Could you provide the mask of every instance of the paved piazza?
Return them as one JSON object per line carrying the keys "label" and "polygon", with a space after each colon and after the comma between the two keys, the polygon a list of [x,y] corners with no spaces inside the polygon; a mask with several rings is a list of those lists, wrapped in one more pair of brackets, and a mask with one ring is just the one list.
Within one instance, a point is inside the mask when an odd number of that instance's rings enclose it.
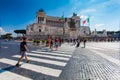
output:
{"label": "paved piazza", "polygon": [[19,42],[12,42],[14,41],[8,42],[2,42],[1,40],[0,47],[0,80],[120,80],[120,42],[87,42],[86,47],[87,48],[83,48],[83,43],[81,43],[79,48],[76,48],[71,42],[70,44],[66,43],[62,44],[62,46],[57,50],[59,51],[50,51],[47,47],[37,46],[33,46],[33,44],[32,43],[28,43],[28,46],[30,51],[27,53],[29,57],[30,61],[30,63],[25,63],[25,60],[24,60],[20,63],[22,64],[21,67],[15,67],[15,63],[16,64],[19,57],[20,57],[19,52]]}

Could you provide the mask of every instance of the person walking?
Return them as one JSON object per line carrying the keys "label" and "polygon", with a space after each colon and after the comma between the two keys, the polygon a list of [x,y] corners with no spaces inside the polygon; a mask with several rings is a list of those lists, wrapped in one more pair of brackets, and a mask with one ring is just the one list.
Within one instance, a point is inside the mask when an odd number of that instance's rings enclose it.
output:
{"label": "person walking", "polygon": [[60,45],[60,39],[58,38],[55,39],[55,45],[57,51],[58,49],[58,48]]}
{"label": "person walking", "polygon": [[84,39],[83,43],[84,45],[84,49],[86,46],[86,41],[88,40]]}
{"label": "person walking", "polygon": [[53,49],[53,40],[51,36],[48,41],[50,49],[51,49],[52,52]]}
{"label": "person walking", "polygon": [[78,39],[76,39],[77,44],[76,47],[77,48],[80,46],[80,42],[82,42]]}
{"label": "person walking", "polygon": [[25,56],[26,62],[29,63],[28,56],[27,57],[26,52],[28,51],[27,42],[26,44],[27,38],[25,37],[23,37],[23,40],[20,44],[20,52],[21,56],[18,61],[16,65],[18,68],[20,66],[20,62],[21,62],[24,56]]}

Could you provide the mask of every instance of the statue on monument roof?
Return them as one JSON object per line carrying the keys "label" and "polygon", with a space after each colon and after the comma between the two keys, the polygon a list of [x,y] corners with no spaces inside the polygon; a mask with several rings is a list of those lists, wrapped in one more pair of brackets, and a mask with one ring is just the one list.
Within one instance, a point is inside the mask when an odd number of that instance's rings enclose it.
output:
{"label": "statue on monument roof", "polygon": [[41,8],[40,10],[39,8],[39,12],[43,12],[45,11]]}

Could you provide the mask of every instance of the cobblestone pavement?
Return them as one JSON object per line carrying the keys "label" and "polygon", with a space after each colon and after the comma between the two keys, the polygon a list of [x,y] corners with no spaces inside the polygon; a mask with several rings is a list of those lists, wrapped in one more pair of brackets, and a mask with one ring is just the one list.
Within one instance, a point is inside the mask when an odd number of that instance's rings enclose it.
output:
{"label": "cobblestone pavement", "polygon": [[120,42],[116,42],[112,43],[110,42],[106,42],[103,44],[102,42],[96,43],[94,41],[92,45],[92,43],[88,43],[87,46],[87,48],[90,48],[96,50],[105,54],[108,56],[111,56],[112,57],[120,60],[120,56],[119,58],[120,54]]}
{"label": "cobblestone pavement", "polygon": [[[117,57],[120,57],[118,54],[120,54],[119,51],[120,50],[116,51],[114,50],[113,46],[116,47],[115,49],[118,49],[119,48],[119,43],[115,43],[114,46],[113,43],[88,43],[86,47],[87,48],[78,48],[74,53],[74,54],[66,67],[65,71],[61,74],[61,77],[65,76],[64,77],[64,79],[67,80],[120,80],[120,62],[117,58],[117,61],[119,61],[118,65],[116,62],[116,64],[112,62],[108,59],[112,59],[114,56],[111,57],[111,48],[114,52],[113,54],[117,55]],[[98,51],[96,52],[101,54],[99,55],[97,54],[92,51]],[[106,55],[108,56],[103,58],[103,56],[104,56]],[[110,46],[105,46],[105,45],[109,45]],[[104,50],[106,51],[108,52],[104,52]],[[81,46],[83,46],[82,44]]]}
{"label": "cobblestone pavement", "polygon": [[[29,57],[30,61],[30,63],[25,63],[25,60],[23,60],[21,64],[22,64],[21,67],[18,68],[14,66],[17,62],[17,61],[20,56],[20,55],[10,52],[12,53],[7,53],[8,52],[12,50],[12,49],[10,46],[12,45],[13,47],[14,48],[13,52],[15,52],[14,50],[17,50],[15,47],[16,47],[16,44],[11,44],[8,45],[4,44],[2,45],[0,50],[2,51],[0,55],[1,56],[0,59],[0,80],[120,80],[120,71],[119,48],[120,50],[119,43],[117,42],[111,43],[103,42],[105,43],[100,42],[102,43],[89,42],[91,43],[87,43],[86,48],[81,48],[83,47],[82,42],[79,48],[76,48],[74,45],[65,43],[60,47],[58,51],[52,50],[54,51],[49,50],[47,47],[39,48],[39,47],[31,49],[29,53],[27,53]],[[5,53],[3,53],[3,49],[4,51]],[[7,48],[4,47],[7,46]]]}

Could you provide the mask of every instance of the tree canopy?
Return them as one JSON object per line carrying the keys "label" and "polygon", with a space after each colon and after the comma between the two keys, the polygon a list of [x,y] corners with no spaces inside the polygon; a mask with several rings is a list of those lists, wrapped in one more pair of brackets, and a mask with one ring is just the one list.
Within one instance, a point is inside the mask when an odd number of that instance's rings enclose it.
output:
{"label": "tree canopy", "polygon": [[7,33],[3,35],[1,35],[1,38],[5,39],[9,39],[13,37],[12,36],[11,37],[12,33]]}
{"label": "tree canopy", "polygon": [[26,30],[15,30],[13,31],[17,34],[22,34],[24,37],[26,33]]}

